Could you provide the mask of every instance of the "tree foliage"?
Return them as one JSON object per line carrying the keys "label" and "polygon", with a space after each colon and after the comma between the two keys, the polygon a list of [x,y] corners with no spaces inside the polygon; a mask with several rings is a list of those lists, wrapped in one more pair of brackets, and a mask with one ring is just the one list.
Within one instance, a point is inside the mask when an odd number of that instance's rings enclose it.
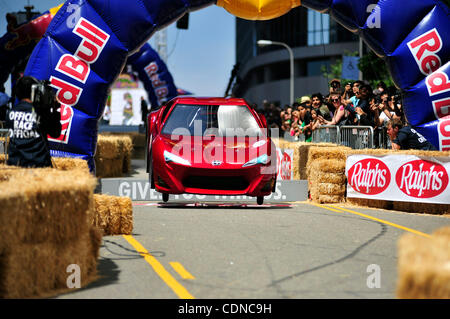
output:
{"label": "tree foliage", "polygon": [[[372,87],[376,87],[377,84],[382,81],[389,87],[394,85],[393,81],[391,77],[388,69],[383,59],[378,57],[376,54],[371,51],[363,55],[358,64],[358,68],[363,74],[363,80],[364,80],[370,83]],[[341,78],[342,74],[342,65],[343,61],[342,58],[338,58],[334,64],[331,64],[328,70],[325,66],[322,69],[323,76],[329,79],[336,78],[340,79],[344,82],[351,82],[354,80],[344,79]],[[348,52],[348,51],[343,54],[349,56],[358,56],[358,52]]]}

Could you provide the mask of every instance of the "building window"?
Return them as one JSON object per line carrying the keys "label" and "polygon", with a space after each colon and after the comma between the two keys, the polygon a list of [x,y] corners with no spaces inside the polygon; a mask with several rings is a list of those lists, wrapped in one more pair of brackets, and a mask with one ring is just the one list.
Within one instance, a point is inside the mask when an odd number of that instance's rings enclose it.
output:
{"label": "building window", "polygon": [[330,16],[327,14],[322,14],[313,10],[308,9],[308,46],[320,45],[325,44],[330,44]]}
{"label": "building window", "polygon": [[322,76],[327,71],[328,73],[331,67],[330,60],[314,60],[312,61],[308,61],[307,64],[307,75],[308,77],[315,76]]}

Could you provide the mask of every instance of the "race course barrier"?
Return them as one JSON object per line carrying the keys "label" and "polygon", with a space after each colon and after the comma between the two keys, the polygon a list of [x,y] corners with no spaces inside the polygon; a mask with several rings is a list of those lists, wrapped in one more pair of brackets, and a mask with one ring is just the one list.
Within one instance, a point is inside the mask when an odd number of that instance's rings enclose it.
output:
{"label": "race course barrier", "polygon": [[111,177],[121,177],[131,171],[131,159],[133,147],[132,139],[128,136],[124,135],[121,136],[107,135],[102,134],[98,136],[97,149],[94,159],[96,164],[96,176],[100,178]]}
{"label": "race course barrier", "polygon": [[[450,206],[447,201],[450,193],[447,189],[450,185],[447,178],[443,177],[450,175],[447,171],[446,176],[442,170],[438,170],[440,166],[439,159],[447,163],[450,156],[450,151],[443,152],[441,151],[420,151],[414,150],[396,151],[381,149],[373,149],[355,150],[345,147],[312,147],[309,151],[307,167],[308,183],[310,193],[312,201],[320,203],[341,203],[345,202],[360,206],[398,210],[408,212],[436,214],[450,214]],[[374,158],[378,158],[377,164],[383,156],[394,156],[400,159],[414,156],[424,159],[424,165],[418,167],[417,172],[411,171],[412,176],[433,176],[442,177],[442,181],[436,180],[436,184],[424,184],[428,187],[440,188],[434,193],[441,196],[438,201],[432,201],[435,196],[427,195],[431,192],[420,194],[424,198],[428,196],[428,200],[422,200],[420,196],[416,198],[412,195],[404,198],[400,201],[393,198],[382,198],[371,197],[370,194],[356,196],[349,196],[349,186],[347,174],[351,167],[346,167],[347,157],[359,154]],[[362,177],[359,180],[366,186],[370,175],[366,178]],[[435,159],[436,165],[434,169],[432,165],[426,165],[427,160],[432,163],[435,163],[429,159]],[[378,167],[375,164],[371,166],[374,170],[381,169],[381,163]],[[391,179],[396,179],[396,172],[393,172],[394,176]],[[430,171],[427,173],[424,169],[429,167]],[[442,198],[446,199],[443,203]]]}
{"label": "race course barrier", "polygon": [[67,158],[52,158],[56,169],[50,168],[28,169],[0,164],[0,230],[2,234],[0,245],[0,298],[12,298],[45,297],[64,292],[69,288],[67,282],[69,267],[79,267],[81,280],[80,288],[96,279],[97,259],[102,237],[108,235],[131,234],[133,229],[133,211],[130,198],[93,194],[98,180],[90,173],[87,162],[83,159]]}
{"label": "race course barrier", "polygon": [[42,297],[67,289],[68,267],[76,264],[80,271],[80,285],[84,286],[95,279],[98,254],[101,242],[101,234],[92,224],[94,211],[93,192],[96,181],[88,171],[78,169],[67,171],[52,169],[24,169],[1,165],[0,170],[0,228],[1,235],[0,244],[0,298],[11,298]]}

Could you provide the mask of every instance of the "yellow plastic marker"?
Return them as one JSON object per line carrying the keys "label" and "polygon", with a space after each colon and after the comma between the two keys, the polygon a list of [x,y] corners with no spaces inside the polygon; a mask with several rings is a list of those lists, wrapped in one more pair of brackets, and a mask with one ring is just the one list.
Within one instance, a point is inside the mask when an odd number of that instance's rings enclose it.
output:
{"label": "yellow plastic marker", "polygon": [[290,11],[291,9],[301,5],[301,0],[218,0],[216,5],[222,7],[230,13],[238,17],[248,20],[267,20],[279,17]]}

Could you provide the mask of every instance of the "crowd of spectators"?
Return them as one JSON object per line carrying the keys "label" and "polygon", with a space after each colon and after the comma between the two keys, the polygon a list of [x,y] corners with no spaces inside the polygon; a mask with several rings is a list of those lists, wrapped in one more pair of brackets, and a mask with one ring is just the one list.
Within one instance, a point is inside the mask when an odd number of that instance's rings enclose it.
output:
{"label": "crowd of spectators", "polygon": [[270,128],[279,128],[280,136],[289,137],[293,140],[304,140],[310,142],[312,137],[312,132],[323,125],[334,125],[371,126],[375,131],[379,128],[385,128],[390,119],[401,119],[404,123],[404,116],[401,98],[395,88],[389,88],[381,81],[375,89],[364,81],[347,82],[341,88],[341,80],[333,79],[330,83],[328,92],[325,96],[320,92],[314,93],[310,96],[304,96],[298,99],[291,105],[286,105],[282,108],[263,100],[263,112]]}

